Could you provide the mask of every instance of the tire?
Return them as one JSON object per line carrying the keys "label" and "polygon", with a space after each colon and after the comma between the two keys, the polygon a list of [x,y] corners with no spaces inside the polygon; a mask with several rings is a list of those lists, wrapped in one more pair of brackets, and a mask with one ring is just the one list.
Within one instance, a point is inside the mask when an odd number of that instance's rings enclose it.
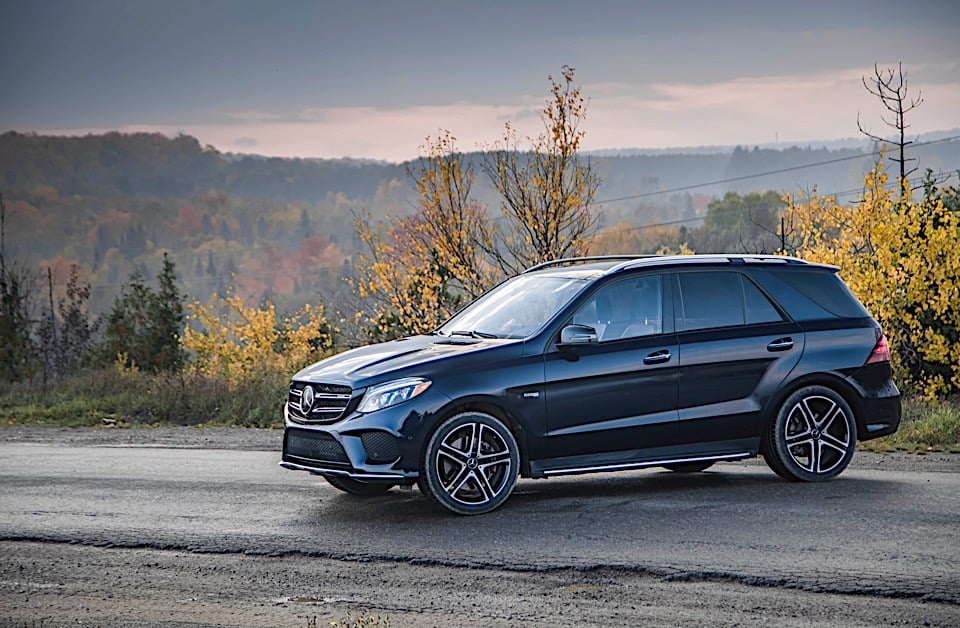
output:
{"label": "tire", "polygon": [[703,471],[709,468],[715,464],[715,461],[700,461],[696,462],[688,462],[663,465],[664,468],[677,473],[694,473]]}
{"label": "tire", "polygon": [[785,479],[797,481],[825,481],[837,476],[848,466],[855,452],[857,431],[853,413],[848,403],[834,390],[824,386],[808,386],[793,393],[782,404],[765,437],[764,458],[772,470]]}
{"label": "tire", "polygon": [[386,494],[395,485],[384,482],[366,482],[345,477],[335,476],[324,476],[327,482],[334,487],[351,495],[368,497]]}
{"label": "tire", "polygon": [[512,433],[502,421],[488,414],[470,411],[455,415],[444,421],[433,433],[425,449],[421,463],[418,485],[422,493],[448,511],[461,515],[473,515],[487,513],[502,505],[511,494],[517,481],[519,466],[519,448]]}

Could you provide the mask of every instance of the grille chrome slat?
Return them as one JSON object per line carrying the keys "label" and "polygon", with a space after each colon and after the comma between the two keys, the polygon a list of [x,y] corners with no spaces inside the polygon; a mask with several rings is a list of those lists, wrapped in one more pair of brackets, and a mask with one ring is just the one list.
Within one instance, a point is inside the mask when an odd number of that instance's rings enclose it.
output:
{"label": "grille chrome slat", "polygon": [[[343,415],[352,397],[352,391],[351,387],[334,384],[298,382],[291,382],[288,395],[287,409],[290,418],[296,422],[305,424],[334,422]],[[303,396],[303,391],[308,384],[313,390],[313,402],[306,416],[301,410],[301,400]]]}

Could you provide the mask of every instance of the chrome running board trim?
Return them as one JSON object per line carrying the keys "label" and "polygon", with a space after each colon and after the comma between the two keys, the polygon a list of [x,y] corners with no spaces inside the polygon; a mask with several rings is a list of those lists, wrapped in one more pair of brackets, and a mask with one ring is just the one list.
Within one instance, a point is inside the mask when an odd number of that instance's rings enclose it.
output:
{"label": "chrome running board trim", "polygon": [[752,457],[751,452],[741,452],[743,453],[706,456],[664,459],[651,461],[594,466],[590,467],[576,467],[543,471],[544,476],[549,477],[553,476],[634,469],[663,465],[711,461],[738,460]]}

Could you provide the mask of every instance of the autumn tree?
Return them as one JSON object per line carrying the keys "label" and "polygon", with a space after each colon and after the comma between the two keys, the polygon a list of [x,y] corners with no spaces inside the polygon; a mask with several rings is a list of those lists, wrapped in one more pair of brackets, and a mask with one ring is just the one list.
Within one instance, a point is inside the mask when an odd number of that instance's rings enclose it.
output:
{"label": "autumn tree", "polygon": [[428,139],[423,148],[424,152],[408,173],[414,179],[420,202],[415,221],[410,222],[411,252],[422,259],[433,258],[440,269],[457,283],[453,288],[469,299],[478,297],[500,278],[485,258],[487,252],[494,248],[494,236],[484,208],[470,196],[475,177],[472,163],[464,160],[455,147],[456,138],[448,131],[441,131],[435,139]]}
{"label": "autumn tree", "polygon": [[960,214],[945,207],[942,198],[932,195],[919,202],[903,200],[890,189],[881,158],[866,178],[861,200],[852,206],[838,205],[834,198],[816,195],[786,197],[790,219],[797,229],[796,253],[804,259],[838,265],[848,285],[882,325],[890,341],[894,366],[899,382],[909,390],[931,397],[956,395],[960,390],[960,277]]}
{"label": "autumn tree", "polygon": [[504,135],[483,158],[483,169],[502,198],[500,207],[506,222],[496,249],[490,251],[500,268],[509,276],[533,265],[553,259],[583,255],[596,228],[596,218],[589,210],[600,181],[591,164],[581,158],[579,151],[585,132],[581,127],[586,115],[586,103],[579,86],[574,84],[574,67],[563,66],[560,81],[550,76],[551,93],[541,114],[545,132],[534,138],[529,138],[530,148],[524,151],[515,129],[507,122]]}
{"label": "autumn tree", "polygon": [[290,316],[278,315],[273,304],[268,302],[254,306],[245,305],[237,294],[224,297],[214,297],[206,304],[195,302],[187,305],[188,316],[191,325],[184,329],[182,343],[191,358],[188,369],[238,385],[244,385],[248,378],[273,374],[285,379],[294,371],[329,354],[333,349],[337,330],[328,322],[322,306],[313,307],[308,304]]}
{"label": "autumn tree", "polygon": [[600,231],[591,239],[587,254],[592,255],[642,254],[655,254],[664,249],[675,250],[680,246],[682,239],[682,233],[676,226],[658,225],[645,227],[625,223],[621,223]]}
{"label": "autumn tree", "polygon": [[502,221],[495,221],[470,195],[475,176],[472,165],[457,151],[453,135],[445,130],[421,146],[421,157],[409,170],[419,196],[415,214],[375,226],[366,212],[356,215],[357,236],[367,247],[359,261],[353,284],[357,295],[371,303],[366,334],[379,340],[434,330],[461,306],[504,278],[545,260],[585,254],[596,223],[589,207],[599,182],[588,163],[581,162],[578,150],[584,134],[580,127],[585,114],[585,103],[573,81],[573,68],[564,67],[562,83],[551,78],[551,95],[542,113],[546,132],[531,141],[531,150],[522,153],[518,138],[508,124],[504,140],[484,158],[481,165],[502,197]]}

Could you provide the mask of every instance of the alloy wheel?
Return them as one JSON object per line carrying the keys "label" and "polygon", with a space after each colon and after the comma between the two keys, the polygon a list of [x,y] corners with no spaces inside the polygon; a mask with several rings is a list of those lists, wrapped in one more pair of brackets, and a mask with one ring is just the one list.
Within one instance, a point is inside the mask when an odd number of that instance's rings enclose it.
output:
{"label": "alloy wheel", "polygon": [[846,415],[838,403],[824,396],[810,396],[802,399],[793,406],[784,426],[784,436],[788,452],[795,463],[808,472],[819,474],[829,473],[843,461],[852,445],[852,439]]}

